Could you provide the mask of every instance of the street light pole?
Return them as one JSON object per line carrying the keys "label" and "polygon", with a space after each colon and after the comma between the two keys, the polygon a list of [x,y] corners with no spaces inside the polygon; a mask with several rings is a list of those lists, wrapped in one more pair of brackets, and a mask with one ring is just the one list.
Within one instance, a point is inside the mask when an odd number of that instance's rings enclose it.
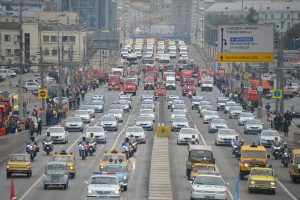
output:
{"label": "street light pole", "polygon": [[20,0],[20,4],[19,19],[19,24],[20,44],[20,74],[19,83],[18,94],[20,102],[19,109],[19,116],[20,120],[23,120],[24,118],[24,107],[23,90],[23,75],[24,71],[23,60],[23,24],[23,17],[22,13],[23,9],[23,0]]}

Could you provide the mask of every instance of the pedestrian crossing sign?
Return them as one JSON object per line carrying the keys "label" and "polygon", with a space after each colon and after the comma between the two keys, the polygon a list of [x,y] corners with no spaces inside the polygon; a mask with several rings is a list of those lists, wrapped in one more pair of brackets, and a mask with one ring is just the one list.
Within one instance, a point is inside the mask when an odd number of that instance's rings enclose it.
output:
{"label": "pedestrian crossing sign", "polygon": [[272,89],[272,99],[274,99],[279,100],[283,98],[282,91],[282,89]]}

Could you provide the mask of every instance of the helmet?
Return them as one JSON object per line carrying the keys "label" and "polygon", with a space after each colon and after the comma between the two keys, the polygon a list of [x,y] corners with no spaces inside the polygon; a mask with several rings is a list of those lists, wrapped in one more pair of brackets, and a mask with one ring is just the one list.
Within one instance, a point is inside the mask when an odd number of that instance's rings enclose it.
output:
{"label": "helmet", "polygon": [[129,143],[127,142],[129,142],[129,138],[127,136],[125,139],[125,142]]}
{"label": "helmet", "polygon": [[242,145],[244,145],[244,140],[241,140],[240,143]]}
{"label": "helmet", "polygon": [[93,137],[94,135],[94,133],[90,133],[90,137]]}
{"label": "helmet", "polygon": [[50,132],[48,132],[47,131],[46,136],[50,136]]}
{"label": "helmet", "polygon": [[274,140],[277,141],[278,141],[278,137],[275,137]]}
{"label": "helmet", "polygon": [[84,137],[86,136],[82,137],[82,141],[86,141],[86,137]]}
{"label": "helmet", "polygon": [[235,139],[238,140],[239,140],[239,136],[235,136]]}
{"label": "helmet", "polygon": [[283,144],[283,148],[287,148],[288,146],[286,142]]}

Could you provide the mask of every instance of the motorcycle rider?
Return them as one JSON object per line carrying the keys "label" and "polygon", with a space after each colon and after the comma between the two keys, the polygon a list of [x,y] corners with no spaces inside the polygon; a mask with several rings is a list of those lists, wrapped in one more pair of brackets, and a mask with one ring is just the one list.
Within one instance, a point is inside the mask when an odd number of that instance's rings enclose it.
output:
{"label": "motorcycle rider", "polygon": [[[50,132],[47,132],[46,135],[43,140],[42,145],[43,143],[43,149],[45,147],[45,143],[43,142],[48,142],[52,141],[52,139],[50,135]],[[53,143],[51,143],[51,147],[53,150]]]}
{"label": "motorcycle rider", "polygon": [[196,145],[198,142],[195,136],[196,135],[192,135],[191,144]]}

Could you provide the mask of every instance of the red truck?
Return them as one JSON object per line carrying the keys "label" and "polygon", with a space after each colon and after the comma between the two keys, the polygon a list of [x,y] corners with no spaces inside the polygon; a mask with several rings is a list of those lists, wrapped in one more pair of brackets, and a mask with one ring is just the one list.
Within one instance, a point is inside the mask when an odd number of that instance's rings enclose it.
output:
{"label": "red truck", "polygon": [[194,97],[196,94],[196,89],[195,84],[193,78],[189,78],[187,79],[183,82],[182,91],[182,95],[184,96],[188,94],[192,94]]}
{"label": "red truck", "polygon": [[182,85],[184,84],[182,84],[184,80],[188,78],[192,78],[193,76],[193,71],[191,70],[182,70],[180,73],[181,86]]}
{"label": "red truck", "polygon": [[162,84],[158,85],[160,86],[155,87],[155,89],[154,93],[155,99],[159,98],[160,97],[164,97],[165,99],[166,95],[166,89],[164,85]]}
{"label": "red truck", "polygon": [[119,90],[121,85],[121,78],[119,74],[109,74],[108,77],[108,90],[110,90],[114,89]]}
{"label": "red truck", "polygon": [[198,70],[197,77],[197,86],[200,87],[202,83],[203,77],[203,75],[208,75],[211,73],[207,70]]}
{"label": "red truck", "polygon": [[156,83],[159,75],[158,70],[154,67],[148,67],[146,71],[146,75],[149,76],[153,76],[154,78],[154,80]]}
{"label": "red truck", "polygon": [[130,93],[134,95],[135,97],[137,89],[137,85],[131,81],[129,80],[125,80],[127,81],[124,81],[120,88],[121,93],[125,94]]}
{"label": "red truck", "polygon": [[146,76],[144,80],[144,90],[154,90],[155,88],[155,78],[152,76]]}

